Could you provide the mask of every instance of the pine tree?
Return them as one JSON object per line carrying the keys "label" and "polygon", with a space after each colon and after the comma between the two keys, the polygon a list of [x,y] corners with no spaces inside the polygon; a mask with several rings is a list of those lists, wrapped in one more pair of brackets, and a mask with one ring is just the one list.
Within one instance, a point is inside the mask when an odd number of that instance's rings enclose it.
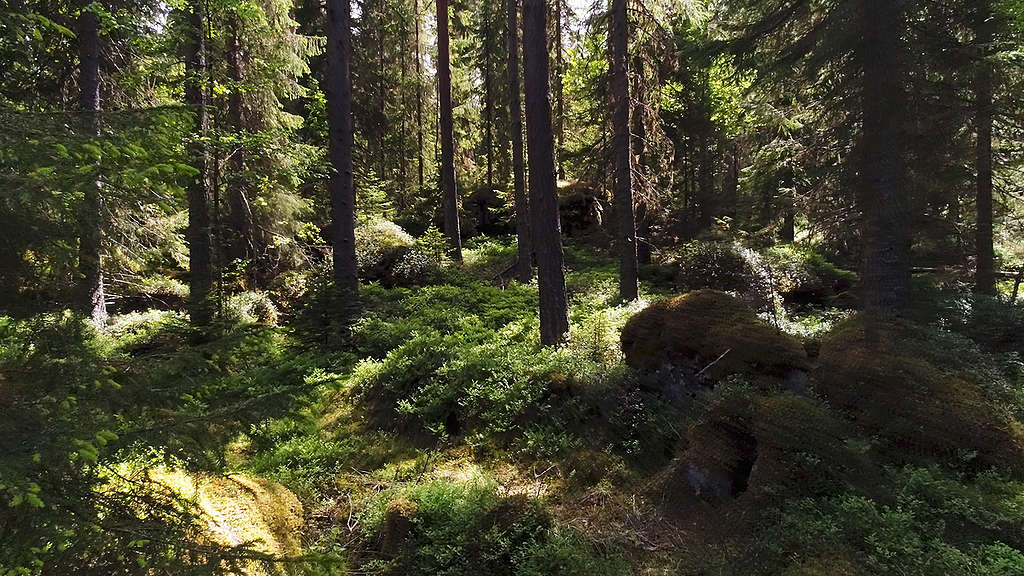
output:
{"label": "pine tree", "polygon": [[611,25],[609,36],[612,57],[611,68],[611,80],[613,139],[612,146],[615,163],[615,204],[619,230],[617,240],[620,253],[619,276],[620,296],[626,301],[636,300],[638,296],[638,271],[635,221],[632,182],[632,157],[630,131],[630,110],[628,64],[628,20],[626,0],[612,0],[610,17]]}
{"label": "pine tree", "polygon": [[449,253],[453,260],[462,262],[461,235],[459,220],[459,205],[454,160],[454,134],[449,36],[449,9],[447,0],[436,0],[437,28],[439,110],[440,164],[440,179],[444,219],[444,228],[449,241]]}
{"label": "pine tree", "polygon": [[329,149],[332,172],[329,183],[332,211],[331,235],[333,244],[334,285],[353,308],[358,305],[358,282],[355,246],[355,194],[352,156],[354,139],[352,117],[352,89],[350,69],[351,59],[351,9],[349,0],[328,0],[328,56],[327,89],[329,124]]}
{"label": "pine tree", "polygon": [[[101,254],[102,248],[102,182],[98,180],[84,184],[84,199],[79,220],[79,309],[97,324],[102,325],[107,319]],[[82,113],[82,133],[94,136],[100,133],[100,20],[95,11],[87,8],[81,12],[78,19],[79,68],[80,106]]]}
{"label": "pine tree", "polygon": [[527,148],[529,160],[529,181],[531,236],[537,260],[540,309],[540,331],[542,344],[552,346],[560,345],[568,335],[569,327],[558,204],[550,96],[549,55],[547,49],[546,9],[543,0],[523,0],[523,39],[525,78],[524,84],[527,131]]}
{"label": "pine tree", "polygon": [[209,130],[208,96],[205,85],[207,74],[207,52],[205,3],[195,0],[186,5],[185,56],[185,101],[195,116],[193,135],[189,148],[189,152],[198,174],[189,185],[187,190],[189,217],[187,236],[189,247],[189,279],[190,297],[189,310],[192,321],[199,325],[206,325],[212,320],[213,314],[210,298],[213,281],[210,199],[212,186],[209,167],[210,157],[205,140]]}
{"label": "pine tree", "polygon": [[993,70],[989,58],[994,37],[995,19],[989,0],[976,0],[973,28],[977,52],[974,77],[976,148],[975,163],[976,173],[976,208],[977,212],[976,241],[977,259],[976,266],[975,291],[980,294],[995,295],[995,273],[993,239],[993,163],[992,138],[993,116]]}

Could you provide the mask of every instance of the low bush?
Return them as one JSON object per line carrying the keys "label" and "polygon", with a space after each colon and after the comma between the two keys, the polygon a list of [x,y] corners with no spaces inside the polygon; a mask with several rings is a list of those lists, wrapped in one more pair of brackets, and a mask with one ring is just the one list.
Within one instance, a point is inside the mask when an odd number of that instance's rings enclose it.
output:
{"label": "low bush", "polygon": [[774,306],[773,288],[764,263],[756,252],[731,241],[709,241],[695,240],[683,246],[674,257],[674,264],[678,269],[678,284],[681,289],[690,290],[710,289],[737,294],[743,299],[759,309]]}
{"label": "low bush", "polygon": [[278,310],[269,295],[262,292],[248,291],[231,295],[225,299],[220,320],[231,325],[260,323],[274,325],[278,322]]}
{"label": "low bush", "polygon": [[856,300],[847,294],[857,283],[857,274],[837,267],[829,262],[820,254],[808,248],[802,248],[791,245],[775,246],[764,251],[765,261],[770,270],[771,279],[779,293],[786,302],[794,304],[835,305]]}
{"label": "low bush", "polygon": [[626,564],[614,554],[602,553],[576,533],[558,529],[541,502],[522,495],[498,496],[495,482],[471,470],[466,478],[457,481],[450,478],[432,480],[387,492],[377,497],[363,516],[364,530],[384,559],[365,561],[361,568],[365,573],[442,576],[485,574],[499,576],[599,576],[624,575],[629,573]]}
{"label": "low bush", "polygon": [[435,279],[439,274],[442,255],[433,248],[434,241],[433,235],[421,242],[414,238],[395,223],[381,219],[371,219],[357,226],[355,234],[358,271],[361,279],[380,282],[386,285],[413,285],[425,283]]}

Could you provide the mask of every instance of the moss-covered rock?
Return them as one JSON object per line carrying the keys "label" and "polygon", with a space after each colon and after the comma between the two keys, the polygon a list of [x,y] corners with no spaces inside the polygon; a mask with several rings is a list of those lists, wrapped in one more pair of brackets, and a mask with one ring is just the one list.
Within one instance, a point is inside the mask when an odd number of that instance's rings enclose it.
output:
{"label": "moss-covered rock", "polygon": [[714,380],[733,374],[784,378],[796,370],[805,370],[808,366],[806,354],[799,341],[763,323],[750,308],[727,294],[711,290],[701,290],[655,303],[629,320],[622,333],[621,343],[627,364],[640,371],[653,372],[669,365],[694,375],[704,370],[702,375]]}
{"label": "moss-covered rock", "polygon": [[878,450],[898,461],[938,462],[970,468],[995,466],[1020,473],[1024,464],[1024,431],[979,380],[966,371],[957,370],[956,349],[941,349],[941,340],[929,340],[928,329],[906,322],[895,322],[876,327],[876,344],[870,347],[865,344],[863,323],[857,318],[838,325],[823,342],[817,376],[819,391],[833,406],[845,411],[865,434],[879,438]]}
{"label": "moss-covered rock", "polygon": [[[155,469],[149,472],[150,482],[196,504],[202,516],[195,538],[199,544],[213,544],[232,547],[249,546],[256,552],[280,559],[297,558],[301,553],[300,535],[304,520],[303,507],[294,494],[279,484],[241,474],[222,477],[191,474],[176,470]],[[267,576],[285,573],[283,566],[266,564],[257,560],[241,562],[240,573],[246,576]]]}
{"label": "moss-covered rock", "polygon": [[809,495],[826,493],[868,476],[869,466],[850,446],[851,432],[839,417],[814,400],[790,394],[779,394],[770,396],[732,395],[721,399],[687,432],[688,445],[676,468],[672,481],[677,487],[685,487],[705,499],[720,500],[750,491],[757,495],[775,493]]}
{"label": "moss-covered rock", "polygon": [[389,555],[395,555],[412,532],[414,519],[418,510],[418,505],[414,502],[405,498],[399,498],[389,503],[385,512],[380,534],[382,552]]}

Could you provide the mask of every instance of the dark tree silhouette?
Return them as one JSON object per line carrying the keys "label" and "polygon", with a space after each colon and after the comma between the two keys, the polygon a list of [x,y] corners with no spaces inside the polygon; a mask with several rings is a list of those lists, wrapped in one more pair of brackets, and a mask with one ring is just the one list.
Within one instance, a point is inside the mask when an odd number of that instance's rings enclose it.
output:
{"label": "dark tree silhouette", "polygon": [[208,98],[204,80],[207,70],[207,50],[205,30],[205,3],[198,0],[193,0],[186,6],[185,83],[184,90],[186,103],[195,115],[194,136],[188,147],[194,166],[199,173],[187,188],[189,215],[187,235],[189,247],[190,271],[189,279],[190,295],[189,310],[192,321],[200,325],[208,324],[212,320],[213,310],[209,299],[213,281],[210,200],[212,185],[209,168],[210,160],[209,152],[203,138],[209,130]]}
{"label": "dark tree silhouette", "polygon": [[[78,274],[79,310],[90,317],[96,324],[103,324],[107,318],[101,256],[102,244],[102,182],[98,179],[84,185],[83,203],[79,221],[79,253]],[[80,71],[79,83],[83,133],[93,136],[100,134],[100,112],[100,23],[98,15],[94,11],[86,9],[82,11],[78,18],[79,65]]]}
{"label": "dark tree silhouette", "polygon": [[440,175],[444,217],[445,232],[448,238],[451,257],[460,263],[462,259],[458,199],[454,161],[454,136],[449,37],[449,6],[447,0],[436,0],[437,22],[438,80],[440,119],[440,140],[441,156]]}
{"label": "dark tree silhouette", "polygon": [[628,302],[638,298],[638,273],[636,233],[632,184],[632,166],[629,119],[630,111],[628,68],[628,25],[626,0],[612,0],[610,37],[612,58],[611,67],[611,81],[613,138],[612,145],[615,167],[615,202],[619,231],[617,238],[620,252],[619,283],[621,297]]}
{"label": "dark tree silhouette", "polygon": [[514,200],[518,258],[516,266],[518,280],[524,284],[532,279],[532,250],[530,236],[530,220],[527,193],[525,187],[525,174],[523,153],[521,100],[520,96],[518,24],[518,0],[507,0],[507,66],[509,97],[510,140],[512,149]]}
{"label": "dark tree silhouette", "polygon": [[327,87],[329,131],[329,148],[332,171],[329,184],[332,207],[332,228],[334,280],[336,287],[354,308],[358,303],[358,283],[354,228],[355,224],[355,197],[352,154],[354,141],[352,116],[351,55],[351,9],[349,0],[328,0],[328,54]]}
{"label": "dark tree silhouette", "polygon": [[565,341],[569,328],[558,204],[550,96],[549,63],[547,44],[546,11],[543,0],[523,0],[523,34],[527,136],[531,230],[531,236],[537,260],[540,307],[540,322],[541,342],[545,345],[557,345]]}

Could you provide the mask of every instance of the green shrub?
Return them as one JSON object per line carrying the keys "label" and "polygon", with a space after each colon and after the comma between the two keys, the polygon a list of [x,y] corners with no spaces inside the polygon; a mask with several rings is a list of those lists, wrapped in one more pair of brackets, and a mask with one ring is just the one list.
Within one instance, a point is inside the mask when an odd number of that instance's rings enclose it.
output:
{"label": "green shrub", "polygon": [[247,324],[260,323],[274,325],[278,320],[278,310],[268,294],[262,292],[248,291],[229,296],[225,301],[223,309],[222,320],[230,324]]}
{"label": "green shrub", "polygon": [[766,268],[759,255],[735,242],[725,241],[703,241],[697,240],[684,245],[677,255],[675,262],[678,267],[678,280],[680,287],[689,290],[710,289],[739,294],[758,308],[774,306],[774,296]]}
{"label": "green shrub", "polygon": [[466,479],[438,479],[402,488],[378,496],[363,516],[366,533],[386,557],[383,561],[367,562],[362,568],[371,573],[381,572],[414,576],[467,576],[485,574],[499,576],[571,576],[587,574],[608,575],[629,574],[625,563],[613,554],[599,553],[594,546],[577,534],[556,529],[550,516],[540,502],[521,495],[499,496],[494,481],[471,470]]}
{"label": "green shrub", "polygon": [[857,282],[857,274],[837,267],[829,262],[820,254],[808,248],[803,248],[791,245],[784,245],[770,248],[764,252],[766,264],[770,270],[771,279],[780,295],[788,302],[796,304],[831,304],[842,300],[836,298],[851,290]]}
{"label": "green shrub", "polygon": [[996,476],[985,476],[969,484],[934,469],[907,467],[890,471],[877,488],[882,497],[873,498],[848,492],[821,498],[802,498],[789,501],[778,511],[764,515],[765,525],[758,528],[755,550],[750,551],[769,574],[773,565],[790,565],[787,574],[831,574],[837,572],[809,570],[824,558],[836,558],[849,574],[903,574],[919,576],[951,576],[1021,574],[1024,569],[1024,556],[1021,552],[1021,508],[1017,507],[1020,485]]}

